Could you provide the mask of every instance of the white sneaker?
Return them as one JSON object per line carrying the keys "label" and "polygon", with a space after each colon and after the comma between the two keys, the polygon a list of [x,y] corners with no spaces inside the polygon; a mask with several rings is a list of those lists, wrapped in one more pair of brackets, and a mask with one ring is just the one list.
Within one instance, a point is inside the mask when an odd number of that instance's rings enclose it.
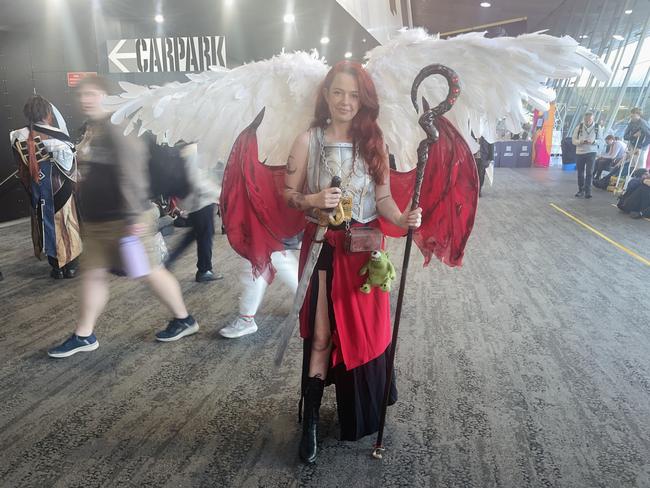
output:
{"label": "white sneaker", "polygon": [[226,338],[237,338],[254,333],[258,330],[258,328],[254,318],[248,319],[244,318],[240,316],[231,324],[219,330],[220,335]]}

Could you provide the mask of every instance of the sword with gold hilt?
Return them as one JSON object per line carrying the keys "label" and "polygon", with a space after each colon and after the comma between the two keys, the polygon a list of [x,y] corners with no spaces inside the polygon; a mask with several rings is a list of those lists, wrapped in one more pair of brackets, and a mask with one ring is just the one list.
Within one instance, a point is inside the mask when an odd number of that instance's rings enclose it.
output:
{"label": "sword with gold hilt", "polygon": [[[349,221],[349,213],[348,204],[344,202],[342,197],[337,206],[333,210],[329,211],[319,209],[316,213],[318,220],[318,227],[309,248],[307,260],[300,278],[296,293],[290,314],[285,320],[281,327],[281,337],[278,346],[275,358],[275,363],[276,367],[280,366],[287,349],[290,340],[294,333],[312,275],[322,249],[324,238],[329,225],[340,225]],[[340,176],[334,176],[331,181],[330,187],[340,188],[341,180]]]}

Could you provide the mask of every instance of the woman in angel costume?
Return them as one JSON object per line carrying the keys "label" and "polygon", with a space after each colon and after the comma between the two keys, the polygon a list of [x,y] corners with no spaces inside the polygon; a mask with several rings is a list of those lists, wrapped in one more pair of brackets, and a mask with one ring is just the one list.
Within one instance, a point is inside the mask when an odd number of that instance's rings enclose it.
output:
{"label": "woman in angel costume", "polygon": [[[70,140],[63,117],[53,105],[41,96],[36,95],[29,98],[24,107],[23,112],[29,123],[27,127],[11,132],[10,139],[22,182],[30,196],[31,208],[32,237],[35,255],[40,259],[41,255],[45,254],[52,269],[50,275],[55,279],[72,278],[76,275],[77,259],[82,249],[78,214],[74,195],[77,173],[74,144]],[[54,127],[55,120],[59,127]]]}
{"label": "woman in angel costume", "polygon": [[[300,261],[301,277],[294,307],[300,309],[300,332],[304,340],[302,381],[303,429],[299,452],[305,463],[316,459],[319,407],[325,383],[335,383],[341,439],[355,440],[378,430],[381,397],[386,380],[385,357],[390,345],[389,294],[374,288],[369,295],[358,290],[364,279],[358,274],[370,253],[354,252],[356,228],[365,227],[365,236],[379,232],[378,248],[383,246],[383,235],[402,236],[407,226],[419,226],[414,239],[428,263],[433,255],[449,266],[460,265],[473,223],[478,198],[478,181],[472,152],[478,149],[470,133],[493,140],[498,119],[505,119],[508,129],[520,133],[525,114],[522,99],[543,110],[555,96],[544,84],[548,78],[576,77],[583,66],[606,78],[609,70],[572,39],[538,34],[488,39],[475,32],[443,41],[419,29],[405,32],[367,53],[365,67],[345,61],[330,70],[319,57],[302,53],[284,53],[271,59],[189,77],[191,81],[148,89],[124,83],[125,94],[110,101],[117,107],[113,120],[117,123],[131,117],[131,127],[141,121],[142,129],[166,136],[173,142],[190,137],[198,139],[203,150],[218,158],[230,152],[220,201],[230,243],[237,252],[250,261],[254,274],[271,282],[274,272],[270,255],[283,249],[282,240],[305,230]],[[435,62],[455,69],[464,87],[448,116],[435,119],[438,139],[428,147],[428,161],[422,184],[420,210],[405,211],[413,195],[414,165],[421,134],[411,103],[411,82],[423,67]],[[444,99],[448,86],[436,78],[423,85],[423,95],[432,102]],[[500,62],[502,76],[485,80],[484,64]],[[389,171],[386,145],[396,158],[397,168],[403,172]],[[260,152],[271,162],[287,161],[286,167],[260,163]]]}
{"label": "woman in angel costume", "polygon": [[[303,433],[299,451],[301,459],[308,463],[315,462],[319,409],[326,381],[336,385],[338,413],[342,440],[356,440],[377,430],[381,400],[386,380],[386,353],[390,343],[390,315],[389,294],[377,288],[366,294],[359,290],[365,279],[359,272],[369,258],[370,252],[383,247],[383,237],[361,252],[351,252],[348,239],[353,238],[355,229],[363,227],[381,232],[378,216],[401,228],[420,227],[421,209],[401,212],[390,193],[388,156],[378,122],[379,104],[374,85],[368,73],[358,63],[340,62],[329,71],[319,91],[312,128],[296,138],[287,162],[285,197],[290,207],[305,212],[309,220],[303,241],[303,265],[310,247],[321,247],[301,315],[301,335],[305,342],[303,357]],[[330,222],[322,240],[315,238],[320,216],[337,207],[340,201],[345,211],[337,216],[342,223]],[[331,180],[340,177],[340,187],[331,187]]]}

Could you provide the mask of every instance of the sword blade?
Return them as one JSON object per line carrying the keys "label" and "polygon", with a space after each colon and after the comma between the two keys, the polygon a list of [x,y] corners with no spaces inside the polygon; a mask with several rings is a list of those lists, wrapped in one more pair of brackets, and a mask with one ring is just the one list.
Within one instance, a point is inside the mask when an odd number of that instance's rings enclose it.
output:
{"label": "sword blade", "polygon": [[291,312],[280,327],[281,331],[281,335],[275,358],[275,366],[280,367],[290,340],[293,336],[297,324],[300,311],[303,305],[304,301],[311,279],[315,267],[322,248],[322,241],[328,228],[319,226],[310,247],[306,263],[299,281]]}

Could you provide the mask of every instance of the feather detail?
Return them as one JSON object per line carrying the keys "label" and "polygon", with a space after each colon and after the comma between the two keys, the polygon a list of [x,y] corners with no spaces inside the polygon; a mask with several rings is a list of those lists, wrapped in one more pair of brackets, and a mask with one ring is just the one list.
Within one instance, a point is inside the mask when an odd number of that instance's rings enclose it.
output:
{"label": "feather detail", "polygon": [[[417,116],[409,101],[411,82],[423,66],[435,63],[446,65],[458,73],[461,83],[461,93],[455,105],[445,116],[460,132],[474,152],[478,147],[471,135],[483,136],[488,140],[495,140],[497,120],[504,120],[509,130],[519,133],[528,116],[524,101],[535,108],[546,109],[555,97],[555,92],[544,85],[549,78],[566,78],[578,76],[584,66],[602,79],[609,75],[609,69],[594,55],[580,46],[570,37],[556,37],[540,33],[525,34],[517,37],[486,38],[483,33],[470,33],[444,40],[428,34],[422,29],[402,30],[393,40],[369,51],[366,56],[366,67],[375,83],[380,101],[379,122],[390,150],[395,156],[400,170],[407,170],[416,164],[416,147],[423,135],[417,123]],[[447,92],[447,86],[442,78],[432,78],[424,81],[420,92],[434,105],[443,100]]]}
{"label": "feather detail", "polygon": [[233,69],[220,68],[197,74],[187,74],[188,82],[173,82],[161,87],[146,88],[128,83],[120,83],[124,92],[120,96],[107,97],[106,106],[114,111],[111,121],[118,124],[128,121],[126,130],[131,131],[136,126],[140,126],[139,132],[150,130],[160,140],[164,139],[172,145],[180,141],[200,141],[199,152],[214,161],[225,161],[236,138],[264,106],[267,110],[265,119],[258,131],[261,157],[275,164],[285,164],[296,135],[308,128],[312,120],[317,88],[329,69],[315,51],[311,53],[302,52],[284,53],[267,60],[246,64]]}
{"label": "feather detail", "polygon": [[583,67],[594,74],[597,79],[602,82],[607,82],[612,74],[611,69],[606,65],[593,53],[587,49],[581,46],[577,46],[576,52],[583,60]]}
{"label": "feather detail", "polygon": [[[424,66],[434,63],[444,64],[457,72],[461,82],[461,93],[447,118],[459,131],[472,150],[478,149],[472,134],[495,140],[497,121],[504,120],[507,130],[518,133],[528,116],[526,104],[544,111],[555,98],[555,92],[544,85],[548,78],[576,77],[585,67],[601,80],[611,75],[609,68],[570,37],[555,37],[542,33],[525,34],[518,37],[485,38],[484,33],[470,33],[444,40],[421,29],[402,30],[392,41],[367,52],[366,67],[376,85],[380,105],[379,124],[401,171],[415,166],[417,146],[423,135],[417,123],[417,116],[410,103],[411,81]],[[161,87],[144,87],[125,82],[120,83],[124,93],[106,100],[107,107],[114,112],[112,118],[113,123],[127,122],[125,131],[129,132],[139,126],[139,132],[149,131],[170,143],[199,141],[199,152],[212,161],[225,161],[237,136],[265,106],[267,115],[258,130],[260,157],[274,164],[284,164],[296,135],[308,128],[312,118],[317,88],[329,69],[323,59],[314,52],[282,53],[270,59],[246,64],[233,69],[218,67],[203,73],[187,75],[188,81],[170,83]],[[447,95],[447,85],[442,79],[430,78],[423,83],[420,93],[435,105]]]}

